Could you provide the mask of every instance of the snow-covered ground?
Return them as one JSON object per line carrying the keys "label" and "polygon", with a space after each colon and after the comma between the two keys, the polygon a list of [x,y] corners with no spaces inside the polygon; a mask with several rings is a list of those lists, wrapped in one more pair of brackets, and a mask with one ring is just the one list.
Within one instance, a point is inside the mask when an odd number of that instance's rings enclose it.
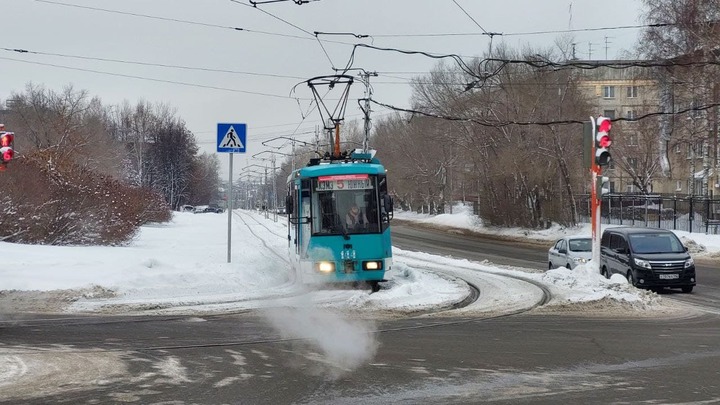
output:
{"label": "snow-covered ground", "polygon": [[[262,213],[238,210],[233,218],[232,237],[232,262],[227,264],[227,214],[175,212],[172,222],[144,226],[136,239],[126,247],[72,247],[23,245],[0,242],[0,314],[6,316],[23,311],[45,312],[162,313],[189,313],[228,312],[260,308],[296,307],[306,305],[362,314],[412,314],[451,306],[465,299],[471,291],[459,278],[478,284],[482,292],[480,301],[463,310],[487,312],[516,309],[534,304],[539,290],[521,279],[543,284],[552,292],[553,298],[548,307],[601,306],[612,303],[644,311],[664,308],[661,297],[654,293],[633,288],[620,275],[608,280],[583,266],[571,271],[564,269],[544,271],[545,263],[538,263],[537,269],[520,269],[448,258],[394,248],[394,265],[380,291],[371,295],[368,289],[308,289],[295,283],[288,266],[285,217],[266,217]],[[565,234],[589,234],[588,227],[569,229],[557,227],[542,231],[512,230],[496,230],[487,228],[463,206],[455,206],[454,213],[432,216],[398,212],[395,218],[546,241],[549,247],[555,239]],[[710,255],[720,251],[720,237],[678,232],[686,244],[697,244],[698,255]]]}

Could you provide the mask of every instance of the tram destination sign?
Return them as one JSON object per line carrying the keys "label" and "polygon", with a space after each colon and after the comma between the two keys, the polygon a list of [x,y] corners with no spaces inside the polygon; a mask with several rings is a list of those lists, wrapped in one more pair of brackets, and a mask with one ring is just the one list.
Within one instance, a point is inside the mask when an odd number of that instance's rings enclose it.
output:
{"label": "tram destination sign", "polygon": [[373,184],[368,174],[350,174],[346,175],[342,175],[322,176],[318,177],[316,188],[317,191],[328,191],[351,190],[358,190],[373,189]]}

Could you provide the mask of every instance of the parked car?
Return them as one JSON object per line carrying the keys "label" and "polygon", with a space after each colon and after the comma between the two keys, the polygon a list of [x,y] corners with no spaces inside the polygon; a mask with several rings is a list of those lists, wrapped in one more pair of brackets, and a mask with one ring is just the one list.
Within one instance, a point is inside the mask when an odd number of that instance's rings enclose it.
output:
{"label": "parked car", "polygon": [[205,209],[205,213],[206,212],[223,213],[225,209],[216,204],[211,204]]}
{"label": "parked car", "polygon": [[181,206],[181,211],[188,212],[194,212],[195,208],[194,206],[190,205],[185,205]]}
{"label": "parked car", "polygon": [[224,208],[214,204],[209,204],[211,205],[200,205],[195,207],[194,213],[221,213],[225,211]]}
{"label": "parked car", "polygon": [[696,283],[696,277],[694,261],[687,249],[673,232],[664,229],[626,227],[607,228],[603,233],[601,241],[600,264],[601,273],[608,278],[613,274],[620,274],[626,277],[629,283],[635,286],[643,288],[662,288],[666,287],[681,288],[684,293],[691,293]]}
{"label": "parked car", "polygon": [[565,267],[569,269],[574,269],[577,265],[586,263],[592,259],[592,240],[590,237],[578,236],[568,236],[558,240],[548,251],[548,268],[552,269],[560,267]]}

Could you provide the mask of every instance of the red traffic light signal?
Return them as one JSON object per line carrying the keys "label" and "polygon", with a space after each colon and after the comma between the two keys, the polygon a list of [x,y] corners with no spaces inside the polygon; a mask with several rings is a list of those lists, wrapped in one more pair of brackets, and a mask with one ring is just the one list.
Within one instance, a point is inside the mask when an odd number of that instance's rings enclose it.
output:
{"label": "red traffic light signal", "polygon": [[595,163],[599,166],[604,166],[609,165],[611,158],[608,148],[612,144],[612,140],[610,136],[611,124],[611,119],[601,116],[597,118],[595,124],[596,128],[595,145]]}
{"label": "red traffic light signal", "polygon": [[0,131],[0,163],[6,163],[13,159],[14,153],[13,145],[14,141],[14,133],[10,132]]}

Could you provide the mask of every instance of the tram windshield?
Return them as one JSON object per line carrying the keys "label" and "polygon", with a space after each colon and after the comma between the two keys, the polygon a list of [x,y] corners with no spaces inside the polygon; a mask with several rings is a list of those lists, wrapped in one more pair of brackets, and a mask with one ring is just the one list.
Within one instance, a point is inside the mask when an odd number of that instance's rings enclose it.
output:
{"label": "tram windshield", "polygon": [[312,228],[313,234],[338,235],[376,233],[380,232],[377,190],[377,176],[365,174],[352,174],[350,175],[340,175],[322,176],[313,180],[312,204]]}

